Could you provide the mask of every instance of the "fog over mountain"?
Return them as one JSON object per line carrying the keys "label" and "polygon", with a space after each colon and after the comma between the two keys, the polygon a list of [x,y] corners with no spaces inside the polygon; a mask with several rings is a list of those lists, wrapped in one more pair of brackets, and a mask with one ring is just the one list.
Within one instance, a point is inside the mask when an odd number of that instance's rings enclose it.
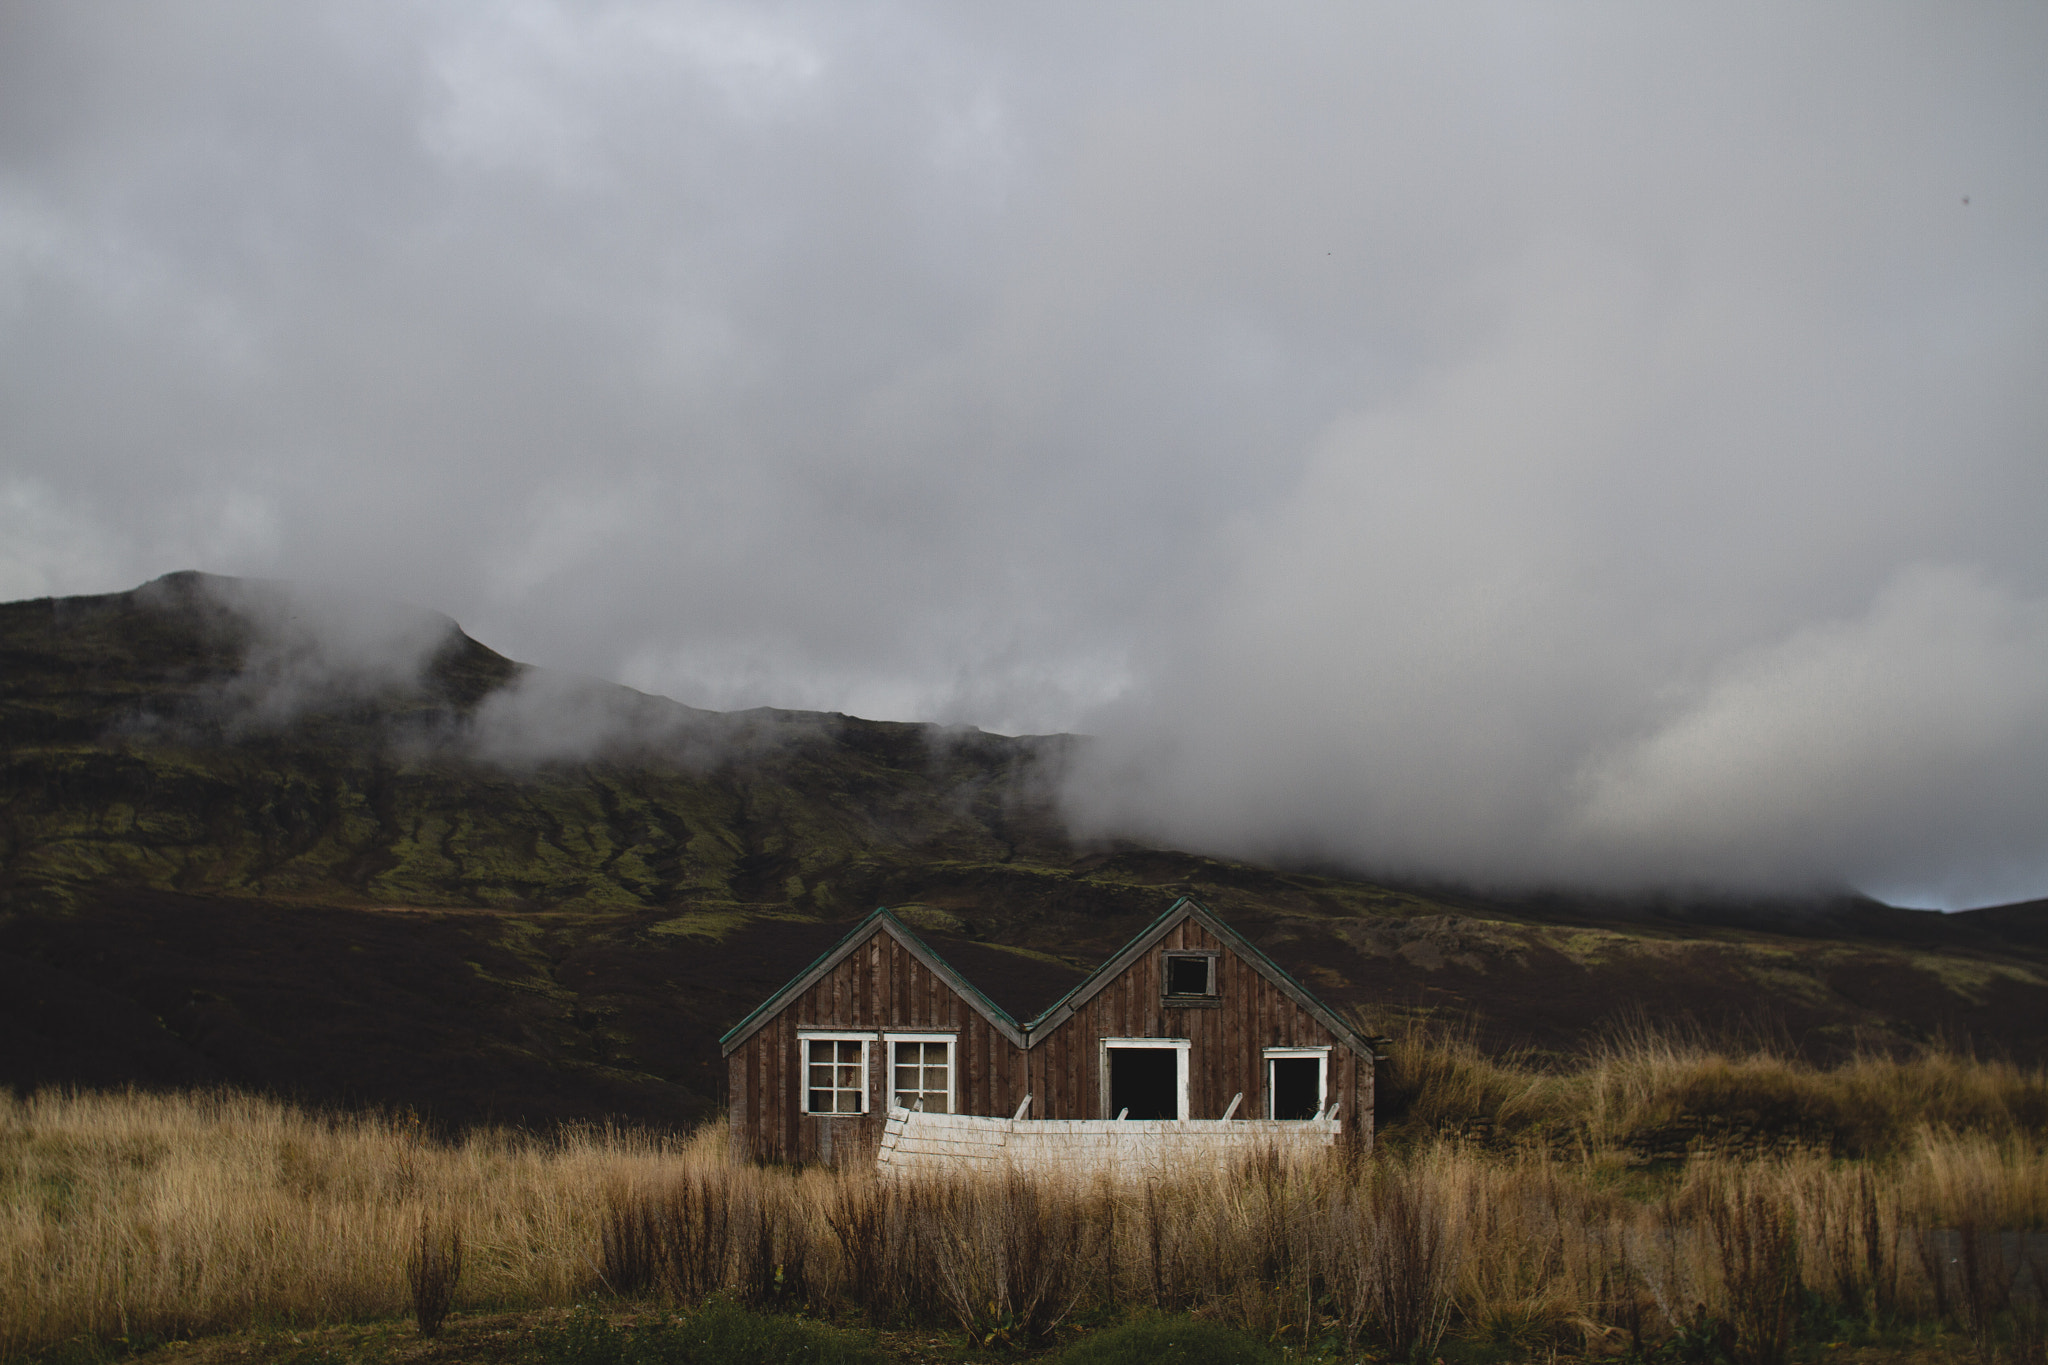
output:
{"label": "fog over mountain", "polygon": [[[1961,905],[2048,895],[2048,11],[2038,6],[1396,7],[253,3],[94,6],[23,0],[0,8],[0,597],[114,591],[177,568],[276,577],[435,608],[506,655],[715,708],[766,705],[1096,736],[1067,792],[1079,827],[1222,851],[1481,880],[1859,888],[1901,903]],[[346,625],[280,657],[295,688],[309,659],[347,670]],[[549,727],[539,691],[506,743]]]}

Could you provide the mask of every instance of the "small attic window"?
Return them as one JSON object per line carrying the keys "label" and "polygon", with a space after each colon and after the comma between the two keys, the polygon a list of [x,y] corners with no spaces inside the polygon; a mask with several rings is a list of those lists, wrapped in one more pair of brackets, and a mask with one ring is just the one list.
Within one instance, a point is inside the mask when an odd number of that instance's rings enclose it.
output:
{"label": "small attic window", "polygon": [[1165,994],[1175,997],[1209,997],[1216,995],[1215,959],[1212,955],[1168,953],[1165,958]]}

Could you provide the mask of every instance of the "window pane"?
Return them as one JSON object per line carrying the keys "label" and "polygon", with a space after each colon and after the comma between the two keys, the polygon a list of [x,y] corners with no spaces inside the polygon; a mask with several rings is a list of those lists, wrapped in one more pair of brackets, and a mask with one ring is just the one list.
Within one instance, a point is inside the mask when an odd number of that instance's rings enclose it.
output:
{"label": "window pane", "polygon": [[893,1102],[907,1108],[921,1108],[926,1112],[947,1112],[950,1107],[948,1103],[948,1068],[950,1060],[950,1044],[946,1042],[899,1041],[894,1046],[892,1077]]}
{"label": "window pane", "polygon": [[821,1114],[857,1114],[865,1112],[862,1072],[865,1057],[864,1045],[860,1040],[812,1039],[805,1042],[805,1112]]}
{"label": "window pane", "polygon": [[1191,956],[1169,955],[1166,960],[1166,993],[1170,995],[1206,995],[1211,993],[1210,975],[1211,959],[1205,956]]}

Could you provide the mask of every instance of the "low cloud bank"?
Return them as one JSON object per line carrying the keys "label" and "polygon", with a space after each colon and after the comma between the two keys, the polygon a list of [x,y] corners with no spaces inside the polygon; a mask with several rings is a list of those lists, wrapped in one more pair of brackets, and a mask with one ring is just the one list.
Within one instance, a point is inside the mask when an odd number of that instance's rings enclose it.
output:
{"label": "low cloud bank", "polygon": [[528,669],[480,702],[456,740],[470,756],[508,766],[583,761],[598,757],[630,758],[654,753],[687,766],[702,768],[772,743],[771,727],[731,725],[729,718],[587,676],[542,669]]}
{"label": "low cloud bank", "polygon": [[1732,660],[1673,716],[1648,733],[1590,757],[1573,783],[1568,837],[1617,866],[1674,875],[1768,884],[1832,874],[1912,900],[1941,902],[2026,895],[2037,889],[2048,798],[2048,599],[2019,597],[1974,569],[1917,564],[1901,571],[1860,616],[1803,628],[1780,642]]}
{"label": "low cloud bank", "polygon": [[[1065,808],[1082,837],[1133,838],[1264,859],[1330,861],[1368,871],[1499,884],[1827,892],[1853,885],[1902,903],[1958,905],[2024,897],[2037,883],[2048,787],[2048,600],[2022,595],[1968,565],[1909,564],[1860,608],[1750,646],[1703,651],[1694,631],[1616,632],[1596,628],[1600,593],[1549,591],[1475,555],[1479,543],[1502,544],[1497,526],[1450,555],[1429,556],[1417,537],[1343,535],[1332,542],[1298,519],[1292,536],[1253,542],[1284,556],[1259,578],[1253,557],[1232,601],[1145,694],[1103,711],[1095,738],[1063,751]],[[435,662],[467,645],[453,619],[417,607],[282,582],[182,576],[146,587],[144,600],[189,601],[242,643],[242,667],[200,703],[229,738],[276,732],[307,716],[422,695]],[[721,715],[581,675],[523,667],[469,710],[398,722],[390,741],[505,766],[654,757],[698,768],[755,755],[836,722],[829,715]],[[1332,569],[1331,555],[1371,560],[1386,590],[1348,593],[1359,572],[1304,574],[1303,554]],[[932,728],[934,762],[979,733]],[[1320,598],[1297,585],[1330,583]]]}
{"label": "low cloud bank", "polygon": [[1084,722],[1099,737],[1069,782],[1067,804],[1080,831],[1405,874],[1503,883],[1829,891],[1851,886],[1903,903],[1957,906],[2042,895],[2048,878],[2048,595],[2024,522],[2044,495],[2037,402],[2003,409],[1970,401],[1996,356],[1889,355],[1830,305],[1788,302],[1808,265],[1721,249],[1700,254],[1687,287],[1652,311],[1596,257],[1536,261],[1513,286],[1494,332],[1399,396],[1329,427],[1290,498],[1242,519],[1203,551],[1226,569],[1222,591],[1156,630],[1137,667],[1145,685]]}
{"label": "low cloud bank", "polygon": [[461,631],[454,619],[418,606],[310,584],[181,572],[147,583],[137,594],[142,605],[177,614],[190,614],[204,637],[211,636],[240,655],[238,670],[199,698],[200,718],[220,727],[231,737],[281,729],[308,714],[350,707],[375,697],[417,691],[433,659],[460,642]]}
{"label": "low cloud bank", "polygon": [[1852,886],[1896,903],[1956,907],[2038,895],[2048,782],[2048,600],[2016,596],[1973,569],[1922,564],[1905,569],[1858,615],[1799,628],[1775,643],[1737,654],[1693,682],[1642,678],[1640,661],[1575,640],[1562,661],[1542,637],[1560,621],[1530,620],[1516,655],[1482,662],[1356,620],[1326,622],[1325,649],[1279,651],[1269,636],[1237,637],[1234,656],[1180,672],[1139,704],[1105,715],[1103,735],[1082,753],[1065,798],[1080,831],[1216,849],[1244,856],[1345,864],[1362,870],[1498,884],[1823,893]]}
{"label": "low cloud bank", "polygon": [[[339,0],[124,7],[13,0],[0,31],[0,595],[107,591],[189,565],[433,603],[509,656],[721,710],[769,706],[1098,737],[1069,797],[1083,831],[1449,877],[1836,887],[1951,904],[2048,893],[2041,688],[2048,510],[2048,7],[2019,5],[1104,7],[677,3],[426,6]],[[605,751],[680,714],[553,675],[530,675],[476,716],[475,741],[512,762]],[[305,640],[288,618],[243,681],[247,715],[273,718],[411,674],[428,646],[400,624]]]}
{"label": "low cloud bank", "polygon": [[199,728],[232,741],[278,733],[303,720],[336,713],[375,714],[386,728],[379,741],[400,752],[449,754],[512,768],[605,758],[628,761],[651,758],[699,769],[768,752],[799,734],[815,734],[837,723],[832,716],[710,712],[585,675],[519,664],[471,706],[460,706],[432,676],[434,669],[475,648],[456,621],[434,610],[311,584],[178,572],[141,588],[143,604],[193,617],[202,636],[227,644],[240,658],[236,670],[200,692],[185,715],[137,718],[140,730]]}

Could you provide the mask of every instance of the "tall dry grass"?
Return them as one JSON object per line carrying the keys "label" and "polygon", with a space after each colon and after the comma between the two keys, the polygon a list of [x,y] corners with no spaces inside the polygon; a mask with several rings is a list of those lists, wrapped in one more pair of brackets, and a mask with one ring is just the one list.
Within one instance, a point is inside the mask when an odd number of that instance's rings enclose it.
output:
{"label": "tall dry grass", "polygon": [[71,1336],[193,1333],[257,1321],[316,1322],[399,1315],[413,1307],[407,1260],[446,1255],[446,1233],[460,1231],[459,1303],[552,1304],[571,1300],[590,1286],[605,1192],[643,1173],[702,1158],[685,1146],[627,1133],[572,1133],[550,1142],[484,1132],[452,1145],[427,1140],[416,1126],[368,1116],[322,1117],[267,1100],[226,1093],[175,1095],[41,1093],[23,1100],[0,1093],[0,1356]]}
{"label": "tall dry grass", "polygon": [[1580,1136],[1558,1146],[1413,1139],[1368,1160],[1261,1158],[1113,1181],[988,1172],[892,1182],[868,1172],[733,1167],[717,1130],[679,1141],[606,1130],[570,1130],[548,1140],[487,1133],[439,1144],[409,1125],[368,1117],[323,1117],[245,1096],[44,1095],[0,1102],[0,1358],[72,1337],[194,1333],[248,1324],[407,1316],[494,1306],[556,1306],[604,1292],[688,1301],[722,1290],[752,1303],[888,1322],[952,1323],[985,1343],[1040,1341],[1082,1309],[1195,1309],[1283,1342],[1369,1343],[1401,1358],[1428,1353],[1447,1330],[1538,1350],[1616,1354],[1682,1333],[1711,1333],[1731,1361],[1776,1365],[1787,1357],[1794,1313],[1821,1303],[1842,1319],[1882,1323],[1946,1317],[1988,1344],[2011,1332],[2016,1311],[1998,1230],[2048,1228],[2048,1166],[2039,1129],[1921,1122],[1874,1160],[1797,1147],[1745,1157],[1701,1148],[1679,1167],[1650,1171]]}
{"label": "tall dry grass", "polygon": [[1874,1157],[1900,1153],[1915,1144],[1922,1129],[2003,1139],[2048,1133],[2048,1070],[1931,1047],[1904,1056],[1865,1052],[1833,1066],[1817,1066],[1763,1045],[1737,1049],[1650,1029],[1629,1030],[1564,1063],[1523,1054],[1489,1054],[1467,1033],[1411,1025],[1396,1034],[1386,1052],[1380,1078],[1382,1133],[1398,1142],[1452,1134],[1479,1135],[1496,1142],[1612,1148],[1681,1150],[1703,1139],[1719,1145],[1825,1149],[1846,1157]]}

